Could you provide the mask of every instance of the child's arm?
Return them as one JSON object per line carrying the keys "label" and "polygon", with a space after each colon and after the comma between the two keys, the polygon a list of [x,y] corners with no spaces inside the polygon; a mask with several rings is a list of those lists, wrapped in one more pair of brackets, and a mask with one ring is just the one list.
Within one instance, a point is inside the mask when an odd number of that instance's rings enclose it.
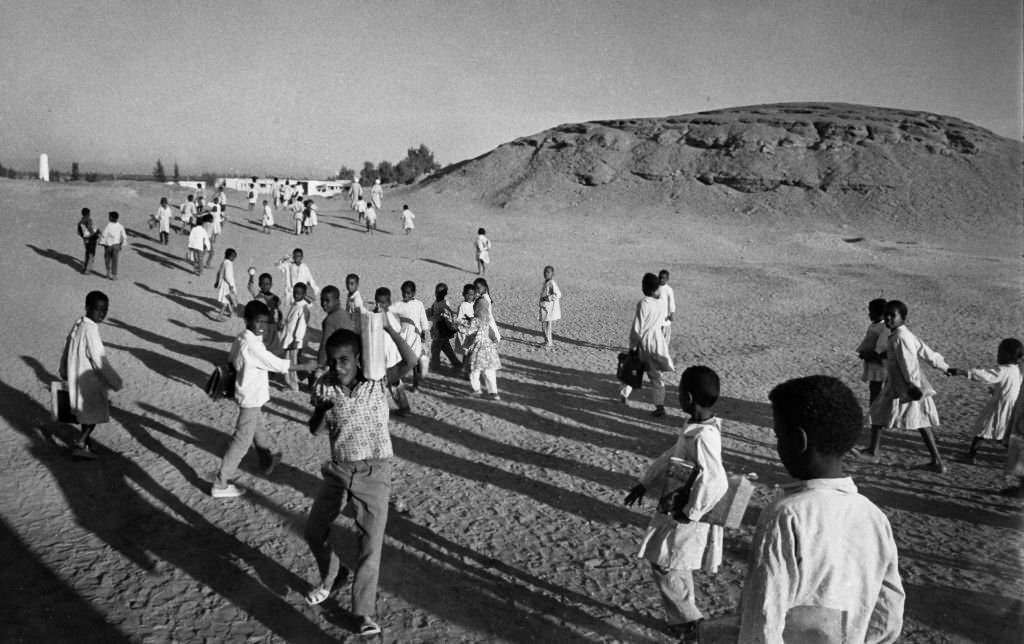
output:
{"label": "child's arm", "polygon": [[314,405],[314,410],[308,422],[309,429],[312,435],[316,436],[323,430],[326,424],[326,420],[327,412],[334,406],[332,401],[319,401]]}
{"label": "child's arm", "polygon": [[942,355],[936,352],[923,342],[919,342],[918,356],[930,365],[935,368],[945,372],[949,371],[949,366]]}
{"label": "child's arm", "polygon": [[793,523],[786,517],[776,514],[763,515],[756,531],[751,550],[751,561],[744,584],[740,601],[740,627],[739,642],[781,642],[787,614],[795,595],[795,586],[799,583],[800,561],[795,549],[800,537],[792,532]]}
{"label": "child's arm", "polygon": [[895,359],[905,382],[908,384],[907,392],[910,400],[915,401],[919,400],[923,397],[923,393],[920,387],[921,379],[920,366],[916,354],[903,338],[897,337],[893,347],[895,356],[890,356],[890,359]]}
{"label": "child's arm", "polygon": [[696,521],[713,509],[718,502],[725,494],[728,488],[728,478],[721,460],[721,440],[717,432],[703,431],[697,437],[697,465],[702,469],[694,480],[687,503],[682,509],[682,516],[691,521]]}
{"label": "child's arm", "polygon": [[397,383],[402,376],[404,374],[415,368],[418,362],[418,357],[401,336],[401,335],[391,324],[389,315],[385,314],[383,326],[384,330],[391,338],[394,342],[400,353],[403,361],[387,369],[387,378],[389,383]]}
{"label": "child's arm", "polygon": [[888,538],[883,546],[888,552],[887,563],[878,597],[869,620],[865,641],[880,644],[889,644],[897,641],[902,630],[905,595],[898,569],[897,555],[890,527],[888,533]]}
{"label": "child's arm", "polygon": [[652,490],[660,486],[664,487],[664,477],[667,470],[669,461],[675,452],[675,445],[664,452],[650,464],[645,472],[640,478],[638,483],[630,491],[624,500],[625,506],[631,506],[640,500],[642,506],[642,499],[648,490]]}

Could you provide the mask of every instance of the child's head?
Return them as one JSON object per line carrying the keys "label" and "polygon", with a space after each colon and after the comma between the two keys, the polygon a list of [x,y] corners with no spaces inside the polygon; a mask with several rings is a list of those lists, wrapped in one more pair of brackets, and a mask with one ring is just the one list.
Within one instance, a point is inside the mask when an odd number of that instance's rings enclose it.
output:
{"label": "child's head", "polygon": [[84,218],[88,218],[91,216],[91,212],[89,208],[82,208],[81,211],[81,216]]}
{"label": "child's head", "polygon": [[258,281],[258,286],[261,292],[265,293],[269,293],[273,285],[272,276],[268,273],[264,273],[259,276]]}
{"label": "child's head", "polygon": [[415,298],[416,292],[416,286],[413,281],[407,280],[401,284],[401,290],[403,301],[407,301],[411,300]]}
{"label": "child's head", "polygon": [[1015,338],[1006,338],[1000,342],[997,352],[997,363],[1000,365],[1007,365],[1018,364],[1024,357],[1024,346],[1021,341]]}
{"label": "child's head", "polygon": [[907,307],[902,301],[896,300],[891,300],[886,303],[883,316],[887,328],[894,329],[904,325],[906,321],[908,311]]}
{"label": "child's head", "polygon": [[658,273],[659,284],[664,285],[668,284],[670,276],[669,270],[663,269]]}
{"label": "child's head", "polygon": [[478,235],[486,235],[486,232],[484,228],[479,228],[478,231]]}
{"label": "child's head", "polygon": [[480,277],[474,280],[474,285],[476,293],[480,295],[489,294],[489,286],[485,278]]}
{"label": "child's head", "polygon": [[85,300],[86,317],[98,324],[106,318],[109,306],[109,300],[107,295],[101,291],[96,290],[88,293]]}
{"label": "child's head", "polygon": [[293,250],[292,259],[295,264],[301,264],[303,260],[304,256],[302,249],[297,248]]}
{"label": "child's head", "polygon": [[446,283],[438,283],[435,287],[435,299],[438,301],[442,301],[447,297],[448,293],[448,287]]}
{"label": "child's head", "polygon": [[855,395],[848,386],[832,376],[817,375],[789,380],[777,386],[770,392],[778,454],[788,472],[795,478],[803,480],[842,475],[842,457],[857,443],[863,421],[863,413]]}
{"label": "child's head", "polygon": [[340,381],[344,386],[351,386],[358,378],[360,363],[361,340],[359,335],[349,329],[340,329],[331,334],[326,342],[327,367]]}
{"label": "child's head", "polygon": [[235,249],[229,248],[225,250],[224,258],[228,260],[234,261],[237,256]]}
{"label": "child's head", "polygon": [[164,207],[168,205],[168,200],[165,196],[160,199],[160,207]]}
{"label": "child's head", "polygon": [[326,313],[330,313],[340,308],[340,291],[335,285],[328,285],[321,290],[320,299],[321,307]]}
{"label": "child's head", "polygon": [[118,222],[119,218],[119,213],[115,211],[110,211],[108,214],[108,218],[110,222]]}
{"label": "child's head", "polygon": [[298,302],[306,299],[307,289],[306,283],[298,282],[293,285],[293,301]]}
{"label": "child's head", "polygon": [[658,297],[658,295],[661,283],[658,277],[652,273],[644,273],[642,280],[642,290],[645,296],[654,297]]}
{"label": "child's head", "polygon": [[271,312],[267,305],[258,300],[252,300],[245,305],[244,312],[244,316],[246,329],[257,335],[263,335],[267,326],[271,323]]}
{"label": "child's head", "polygon": [[188,196],[187,194],[187,201],[189,202],[193,202],[194,200],[194,196],[193,194],[189,194]]}
{"label": "child's head", "polygon": [[408,204],[403,204],[403,210],[408,210],[409,207]]}
{"label": "child's head", "polygon": [[266,200],[263,200],[263,205],[266,206],[268,205],[268,200],[264,199]]}
{"label": "child's head", "polygon": [[555,270],[553,266],[548,265],[544,267],[543,271],[543,275],[545,280],[549,280],[553,278]]}
{"label": "child's head", "polygon": [[348,274],[346,277],[346,289],[349,294],[355,293],[359,287],[359,276],[356,274]]}
{"label": "child's head", "polygon": [[877,298],[871,300],[868,305],[868,309],[869,319],[873,322],[877,322],[883,318],[885,309],[887,302],[884,298]]}
{"label": "child's head", "polygon": [[386,287],[378,287],[375,292],[374,298],[377,309],[377,312],[387,312],[391,304],[391,291]]}
{"label": "child's head", "polygon": [[717,402],[720,390],[720,380],[718,374],[710,368],[705,366],[695,366],[685,369],[681,376],[678,389],[680,405],[683,411],[692,415],[699,409],[708,410]]}
{"label": "child's head", "polygon": [[462,292],[465,302],[473,302],[476,297],[476,288],[473,283],[468,283],[464,285]]}

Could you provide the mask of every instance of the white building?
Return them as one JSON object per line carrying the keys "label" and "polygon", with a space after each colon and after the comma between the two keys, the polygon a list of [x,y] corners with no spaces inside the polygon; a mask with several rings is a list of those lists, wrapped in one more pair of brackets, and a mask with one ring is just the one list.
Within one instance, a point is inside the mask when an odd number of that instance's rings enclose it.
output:
{"label": "white building", "polygon": [[49,182],[50,180],[50,172],[48,160],[48,155],[45,153],[41,153],[39,160],[39,180]]}

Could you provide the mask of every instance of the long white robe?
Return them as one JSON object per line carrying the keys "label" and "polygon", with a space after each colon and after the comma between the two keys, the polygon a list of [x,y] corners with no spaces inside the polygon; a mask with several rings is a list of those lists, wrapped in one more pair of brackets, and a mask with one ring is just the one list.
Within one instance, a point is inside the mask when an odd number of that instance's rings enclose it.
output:
{"label": "long white robe", "polygon": [[109,403],[108,390],[119,390],[122,386],[122,379],[108,362],[97,324],[87,317],[83,316],[76,321],[67,338],[59,370],[61,377],[67,381],[71,408],[80,424],[87,425],[109,422]]}

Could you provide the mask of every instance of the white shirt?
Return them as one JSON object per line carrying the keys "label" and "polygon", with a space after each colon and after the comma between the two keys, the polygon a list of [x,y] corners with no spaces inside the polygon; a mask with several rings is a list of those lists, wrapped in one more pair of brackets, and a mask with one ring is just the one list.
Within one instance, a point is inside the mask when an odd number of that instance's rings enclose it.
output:
{"label": "white shirt", "polygon": [[290,297],[294,284],[302,282],[315,296],[319,293],[319,289],[314,279],[310,269],[305,263],[297,264],[292,260],[287,258],[278,263],[278,269],[284,273],[285,281],[285,294]]}
{"label": "white shirt", "polygon": [[285,349],[293,348],[294,345],[301,349],[305,341],[310,314],[311,303],[304,299],[292,303],[285,320],[285,325],[281,339],[281,346]]}
{"label": "white shirt", "polygon": [[118,222],[109,222],[104,228],[98,240],[99,245],[108,246],[123,245],[127,242],[126,232],[123,226]]}
{"label": "white shirt", "polygon": [[662,302],[666,312],[666,320],[668,315],[674,314],[676,311],[676,303],[674,295],[674,291],[670,285],[666,284],[660,286],[660,295],[659,300]]}
{"label": "white shirt", "polygon": [[286,373],[290,365],[288,360],[273,355],[264,345],[261,337],[246,329],[235,340],[229,354],[229,361],[235,368],[237,373],[236,378],[235,398],[240,407],[247,408],[260,407],[270,400],[268,372]]}
{"label": "white shirt", "polygon": [[421,334],[429,330],[430,326],[423,303],[417,299],[412,299],[408,301],[402,301],[391,305],[389,312],[397,316],[400,324],[400,334],[413,351],[418,354],[422,353],[422,343]]}
{"label": "white shirt", "polygon": [[192,250],[207,251],[211,250],[211,243],[208,234],[203,226],[194,226],[189,235],[188,248]]}
{"label": "white shirt", "polygon": [[787,612],[794,607],[828,608],[844,612],[846,628],[845,641],[869,644],[894,642],[900,636],[905,596],[898,569],[897,551],[889,521],[879,508],[859,493],[850,477],[835,479],[813,479],[785,487],[786,496],[767,507],[761,514],[751,548],[751,561],[740,602],[741,628],[739,640],[745,644],[782,644]]}

